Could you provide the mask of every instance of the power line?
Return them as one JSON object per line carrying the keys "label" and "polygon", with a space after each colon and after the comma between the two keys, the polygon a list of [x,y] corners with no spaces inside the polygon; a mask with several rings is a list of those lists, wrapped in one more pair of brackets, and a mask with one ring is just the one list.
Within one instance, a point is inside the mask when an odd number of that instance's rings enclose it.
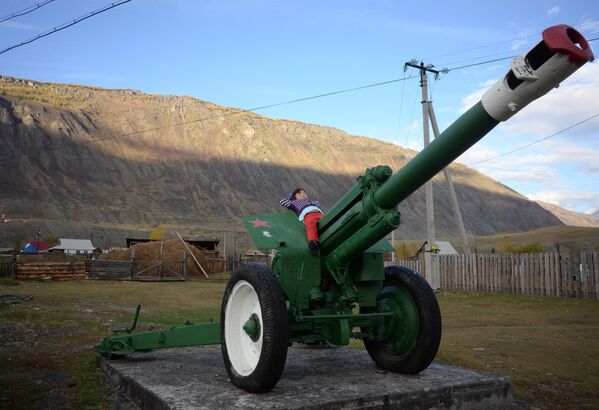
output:
{"label": "power line", "polygon": [[[397,141],[399,142],[400,127],[401,123],[403,107],[404,96],[405,82],[406,81],[402,82],[402,86],[400,102],[400,106],[398,118],[397,131]],[[403,75],[404,79],[406,75],[406,71],[405,70]]]}
{"label": "power line", "polygon": [[[462,54],[468,52],[490,47],[507,43],[514,41],[522,40],[537,36],[543,33],[540,31],[533,34],[514,38],[497,42],[460,50],[430,57],[425,58],[422,60],[431,60],[439,58],[458,54]],[[584,26],[589,23],[599,21],[599,19],[591,19],[583,22],[578,25],[579,27]]]}
{"label": "power line", "polygon": [[481,62],[464,65],[447,69],[448,72],[455,71],[457,70],[466,68],[490,63],[504,60],[509,59],[513,59],[511,58],[517,57],[517,55],[513,55],[511,56],[489,60]]}
{"label": "power line", "polygon": [[[513,55],[511,56],[505,57],[489,60],[484,61],[456,67],[451,68],[447,69],[448,72],[457,70],[470,67],[486,64],[509,59],[519,56],[517,55]],[[598,40],[599,40],[599,37],[595,37],[597,38],[588,39],[587,42],[592,42]]]}
{"label": "power line", "polygon": [[0,51],[0,54],[6,53],[6,52],[16,48],[30,43],[35,41],[39,39],[50,35],[79,23],[80,22],[126,3],[130,2],[132,0],[121,0],[121,1],[110,3],[112,4],[107,5],[100,9],[93,11],[74,20],[64,23],[45,32],[39,34],[33,37],[18,44],[11,46]]}
{"label": "power line", "polygon": [[410,122],[408,124],[408,131],[405,140],[404,146],[408,147],[407,146],[410,134],[411,134],[412,129],[412,125],[414,116],[419,94],[419,86],[416,87],[416,92],[413,105],[412,113],[410,118]]}
{"label": "power line", "polygon": [[4,17],[0,18],[0,23],[11,19],[17,17],[30,13],[42,7],[47,4],[52,2],[56,0],[45,0],[45,1],[35,4],[26,8],[13,13]]}
{"label": "power line", "polygon": [[483,160],[467,164],[465,165],[470,166],[475,165],[494,160],[521,150],[551,138],[565,132],[597,117],[599,117],[599,113],[591,116],[574,124],[573,124],[550,135],[523,146],[488,159]]}
{"label": "power line", "polygon": [[[247,109],[240,109],[225,113],[220,113],[205,117],[192,120],[146,129],[131,132],[103,138],[99,138],[81,143],[82,144],[89,144],[119,138],[126,137],[138,134],[154,131],[206,121],[215,118],[242,114],[290,104],[300,102],[346,93],[405,81],[410,79],[417,78],[416,76],[405,77],[396,79],[380,82],[365,85],[306,97],[281,102]],[[45,149],[46,152],[69,146],[71,141],[69,143],[61,144]],[[20,156],[28,156],[22,153],[3,158],[4,161]]]}
{"label": "power line", "polygon": [[460,63],[462,63],[484,59],[496,57],[498,58],[504,56],[507,54],[520,53],[529,49],[525,47],[517,49],[508,51],[504,51],[497,53],[489,54],[482,56],[473,57],[465,59],[456,60],[437,64],[437,66],[445,66],[454,65]]}
{"label": "power line", "polygon": [[[135,131],[110,137],[95,139],[83,143],[85,144],[99,142],[120,137],[125,137],[152,131],[201,122],[221,116],[229,116],[241,114],[301,102],[336,95],[360,90],[404,81],[410,79],[416,78],[419,76],[412,76],[406,77],[380,82],[336,91],[281,102],[247,109],[241,109],[228,113],[215,115],[188,121],[147,129]],[[515,57],[511,56],[502,58],[484,61],[467,65],[447,69],[448,72],[470,67],[486,64]],[[132,0],[124,0],[119,3],[113,3],[101,10],[105,11],[109,9]],[[408,132],[408,137],[411,130],[411,122],[413,119],[417,98],[416,99],[413,109]],[[68,146],[68,144],[63,144],[44,150],[49,151]],[[19,156],[26,156],[26,154],[19,154],[4,158],[5,161]],[[599,39],[599,37],[587,40],[589,42],[594,41]],[[91,17],[91,12],[86,18]],[[7,50],[0,52],[1,54]]]}
{"label": "power line", "polygon": [[440,55],[429,57],[423,60],[430,60],[438,58],[450,56],[458,54],[462,54],[468,52],[490,47],[497,45],[508,43],[514,41],[526,39],[532,37],[537,36],[541,33],[537,33],[526,36],[524,36],[498,42],[479,46],[448,53]]}

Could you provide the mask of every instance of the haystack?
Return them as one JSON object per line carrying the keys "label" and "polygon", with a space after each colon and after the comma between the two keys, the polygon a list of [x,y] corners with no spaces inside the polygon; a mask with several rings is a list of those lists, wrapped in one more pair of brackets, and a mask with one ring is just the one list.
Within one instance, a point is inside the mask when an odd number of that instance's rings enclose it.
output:
{"label": "haystack", "polygon": [[[215,272],[215,267],[221,264],[215,263],[215,253],[210,251],[204,252],[196,247],[188,244],[189,251],[186,247],[179,239],[171,239],[173,240],[158,241],[136,244],[127,249],[110,251],[105,257],[105,260],[125,261],[134,260],[137,272],[151,267],[157,264],[162,260],[162,274],[165,276],[176,276],[181,270],[181,265],[185,260],[186,264],[186,272],[189,277],[205,277],[203,273],[189,253],[190,250],[197,260],[208,274]],[[148,275],[156,274],[156,270],[149,270]]]}

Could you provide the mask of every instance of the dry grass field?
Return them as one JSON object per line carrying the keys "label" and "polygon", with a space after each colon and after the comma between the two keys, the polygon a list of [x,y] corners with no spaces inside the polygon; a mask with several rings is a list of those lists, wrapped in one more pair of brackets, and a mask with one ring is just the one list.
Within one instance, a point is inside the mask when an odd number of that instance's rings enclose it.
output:
{"label": "dry grass field", "polygon": [[[556,251],[556,246],[559,246],[561,251],[582,252],[596,251],[599,250],[599,228],[595,227],[582,227],[563,225],[559,225],[523,232],[501,234],[490,236],[483,236],[475,237],[470,240],[470,245],[473,251],[475,249],[480,253],[487,253],[493,250],[496,252],[505,252],[507,248],[512,247],[518,248],[530,244],[537,244],[547,251]],[[460,243],[456,238],[452,243]]]}
{"label": "dry grass field", "polygon": [[[0,295],[28,295],[32,299],[14,304],[0,303],[0,408],[110,408],[114,402],[104,388],[101,376],[95,365],[94,345],[114,327],[127,325],[131,320],[137,303],[143,303],[141,327],[181,324],[187,320],[199,322],[218,317],[225,275],[218,280],[177,283],[104,282],[86,281],[60,282],[19,282],[8,280],[0,281]],[[444,324],[442,344],[436,360],[511,376],[517,397],[536,407],[549,409],[596,408],[599,396],[599,301],[525,296],[495,295],[480,293],[439,293],[439,298]]]}

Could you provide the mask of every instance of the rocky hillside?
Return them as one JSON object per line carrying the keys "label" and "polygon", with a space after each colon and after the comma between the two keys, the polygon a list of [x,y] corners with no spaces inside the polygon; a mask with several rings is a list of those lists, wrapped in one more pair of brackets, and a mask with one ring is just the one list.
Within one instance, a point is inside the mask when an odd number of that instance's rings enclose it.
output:
{"label": "rocky hillside", "polygon": [[[328,208],[348,190],[365,168],[385,163],[397,170],[416,153],[375,139],[349,135],[337,129],[284,120],[277,120],[183,96],[151,95],[132,90],[111,90],[75,85],[54,84],[0,77],[0,131],[1,141],[0,206],[12,220],[35,218],[45,220],[110,224],[114,226],[146,226],[165,224],[193,227],[198,232],[209,229],[241,228],[237,216],[280,209],[277,201],[298,185]],[[477,236],[509,231],[522,231],[562,223],[554,215],[505,186],[463,165],[453,164],[451,168],[468,232]],[[412,238],[425,236],[424,192],[422,188],[401,204],[402,220],[401,235]],[[441,174],[434,179],[437,231],[442,238],[452,235],[455,230],[446,187]]]}
{"label": "rocky hillside", "polygon": [[599,218],[592,215],[570,211],[556,205],[540,201],[537,201],[537,203],[547,210],[553,213],[557,217],[566,225],[572,226],[587,227],[599,227]]}

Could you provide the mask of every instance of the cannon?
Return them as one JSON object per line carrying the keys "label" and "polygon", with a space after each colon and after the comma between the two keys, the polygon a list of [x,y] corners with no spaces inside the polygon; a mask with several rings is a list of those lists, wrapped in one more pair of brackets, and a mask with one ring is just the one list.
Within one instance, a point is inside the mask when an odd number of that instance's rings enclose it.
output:
{"label": "cannon", "polygon": [[424,278],[414,271],[402,266],[384,266],[383,253],[393,249],[384,238],[400,224],[399,204],[494,128],[499,122],[507,120],[529,103],[545,94],[587,62],[593,60],[592,52],[583,36],[572,27],[560,25],[548,28],[542,34],[542,40],[524,55],[514,58],[507,74],[488,90],[480,100],[394,175],[388,166],[375,166],[366,170],[356,183],[319,221],[318,228],[321,243],[319,255],[314,256],[309,252],[304,226],[292,212],[277,212],[241,217],[257,248],[277,250],[270,266],[256,263],[241,264],[232,274],[226,286],[222,301],[220,322],[182,325],[163,330],[133,333],[139,314],[139,305],[132,327],[116,330],[96,347],[96,352],[111,359],[131,353],[169,347],[220,344],[225,367],[232,383],[249,392],[260,393],[269,391],[276,385],[284,369],[289,345],[296,343],[327,343],[346,346],[352,338],[361,339],[369,355],[380,369],[414,375],[428,367],[435,357],[441,340],[442,320],[435,294]]}

